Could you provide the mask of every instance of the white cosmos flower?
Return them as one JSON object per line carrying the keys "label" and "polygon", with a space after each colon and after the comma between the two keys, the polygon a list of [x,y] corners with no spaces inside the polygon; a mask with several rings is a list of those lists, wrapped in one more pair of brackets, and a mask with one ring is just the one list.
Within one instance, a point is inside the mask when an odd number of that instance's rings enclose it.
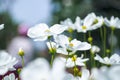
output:
{"label": "white cosmos flower", "polygon": [[[22,80],[63,80],[64,76],[68,73],[65,71],[65,63],[58,57],[59,58],[55,58],[55,60],[54,60],[52,68],[50,68],[48,61],[43,58],[40,58],[36,59],[28,64],[27,66],[22,69],[20,76]],[[59,74],[59,76],[55,76],[58,74]]]}
{"label": "white cosmos flower", "polygon": [[66,30],[71,31],[71,30],[75,30],[75,28],[74,24],[70,18],[67,18],[66,20],[59,22],[63,25],[66,26]]}
{"label": "white cosmos flower", "polygon": [[1,24],[0,26],[0,30],[2,30],[4,28],[4,24]]}
{"label": "white cosmos flower", "polygon": [[8,75],[3,78],[2,80],[18,80],[17,77],[16,79],[14,73],[12,73]]}
{"label": "white cosmos flower", "polygon": [[5,51],[0,51],[0,75],[4,75],[6,73],[10,70],[10,71],[15,70],[14,66],[17,62],[16,58],[11,56],[12,55],[10,55]]}
{"label": "white cosmos flower", "polygon": [[104,20],[105,24],[109,27],[114,28],[120,28],[120,21],[118,17],[115,18],[113,15],[110,19],[109,21],[106,17]]}
{"label": "white cosmos flower", "polygon": [[75,26],[77,30],[77,32],[81,32],[85,33],[89,30],[93,30],[98,28],[102,26],[104,18],[103,20],[103,17],[99,17],[94,14],[95,13],[91,13],[87,15],[84,19],[85,20],[81,20],[80,17],[76,17]]}
{"label": "white cosmos flower", "polygon": [[67,59],[67,60],[64,58],[61,59],[65,62],[66,62],[66,67],[74,67],[75,65],[80,66],[85,66],[85,63],[83,63],[89,60],[90,59],[86,58],[84,60],[83,55],[81,57],[77,57],[77,55],[75,55],[72,57]]}
{"label": "white cosmos flower", "polygon": [[45,23],[41,23],[36,25],[35,26],[30,28],[28,31],[27,35],[32,38],[36,41],[44,41],[45,40],[50,36],[62,33],[62,31],[63,33],[66,28],[62,25],[56,24],[52,26],[49,28],[48,25],[44,24]]}
{"label": "white cosmos flower", "polygon": [[109,65],[115,65],[120,64],[120,56],[117,54],[113,54],[110,58],[106,57],[102,58],[98,55],[96,54],[95,58],[93,58],[101,63]]}
{"label": "white cosmos flower", "polygon": [[79,50],[81,51],[86,50],[88,50],[92,47],[91,46],[90,44],[86,42],[82,42],[76,39],[74,39],[70,41],[68,37],[64,35],[58,35],[60,36],[55,36],[54,38],[56,43],[61,46],[60,47],[60,48],[57,49],[57,53],[61,53],[62,54],[68,55],[68,51],[69,52],[71,52],[69,54],[72,54]]}

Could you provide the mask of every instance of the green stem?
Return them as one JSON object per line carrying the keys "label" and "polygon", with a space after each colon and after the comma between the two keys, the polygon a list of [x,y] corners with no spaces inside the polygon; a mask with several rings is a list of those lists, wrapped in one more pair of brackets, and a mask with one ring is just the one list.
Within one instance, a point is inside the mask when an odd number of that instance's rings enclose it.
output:
{"label": "green stem", "polygon": [[103,48],[102,49],[104,54],[104,41],[103,36],[104,38],[103,34],[103,30],[101,26],[100,31],[101,40],[102,44]]}
{"label": "green stem", "polygon": [[103,42],[103,31],[101,26],[100,30],[100,34],[102,42]]}
{"label": "green stem", "polygon": [[[84,33],[84,41],[86,41],[86,33]],[[86,58],[87,54],[86,56],[86,51],[84,51],[85,57]]]}
{"label": "green stem", "polygon": [[54,55],[52,55],[50,65],[51,63],[51,68],[53,65]]}
{"label": "green stem", "polygon": [[21,56],[22,62],[22,69],[24,66],[24,58],[25,57]]}
{"label": "green stem", "polygon": [[113,40],[114,30],[111,30],[111,49],[110,56],[113,51]]}
{"label": "green stem", "polygon": [[103,43],[104,41],[103,45],[104,51],[104,55],[102,56],[106,56],[106,28],[104,26],[104,38]]}

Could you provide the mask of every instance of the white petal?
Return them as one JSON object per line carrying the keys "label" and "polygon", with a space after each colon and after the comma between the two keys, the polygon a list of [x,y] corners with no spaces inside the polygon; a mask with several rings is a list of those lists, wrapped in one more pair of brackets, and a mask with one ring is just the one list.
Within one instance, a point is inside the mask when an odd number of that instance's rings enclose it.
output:
{"label": "white petal", "polygon": [[72,58],[68,58],[67,60],[66,67],[74,67],[75,65],[73,61],[70,59]]}
{"label": "white petal", "polygon": [[60,34],[66,30],[66,27],[62,25],[56,24],[54,25],[50,28],[50,31],[55,34]]}
{"label": "white petal", "polygon": [[60,36],[57,35],[55,36],[54,37],[55,42],[59,44],[60,46],[65,47],[66,47],[66,44],[69,44],[69,40],[67,36],[63,35],[58,35]]}
{"label": "white petal", "polygon": [[39,36],[39,37],[34,39],[34,41],[44,41],[48,39],[48,37],[46,36]]}
{"label": "white petal", "polygon": [[84,68],[82,70],[82,75],[80,80],[89,80],[90,74],[89,70],[88,70]]}
{"label": "white petal", "polygon": [[85,42],[81,42],[81,43],[77,48],[77,50],[88,50],[92,47],[91,46],[89,43]]}
{"label": "white petal", "polygon": [[32,38],[36,38],[37,37],[38,38],[40,36],[44,36],[45,34],[45,30],[48,30],[49,29],[47,25],[43,23],[39,24],[35,26],[30,28],[28,31],[27,35]]}
{"label": "white petal", "polygon": [[105,17],[104,22],[109,28],[111,26],[110,21],[106,18]]}
{"label": "white petal", "polygon": [[67,53],[66,49],[62,48],[58,48],[57,51],[57,53],[64,54],[64,55],[68,55],[68,51]]}
{"label": "white petal", "polygon": [[2,30],[4,28],[4,24],[1,24],[0,26],[0,30]]}
{"label": "white petal", "polygon": [[8,72],[8,68],[4,67],[5,68],[0,67],[0,75],[3,75],[7,73]]}
{"label": "white petal", "polygon": [[105,63],[103,59],[98,55],[96,53],[96,57],[95,55],[94,59],[102,63]]}

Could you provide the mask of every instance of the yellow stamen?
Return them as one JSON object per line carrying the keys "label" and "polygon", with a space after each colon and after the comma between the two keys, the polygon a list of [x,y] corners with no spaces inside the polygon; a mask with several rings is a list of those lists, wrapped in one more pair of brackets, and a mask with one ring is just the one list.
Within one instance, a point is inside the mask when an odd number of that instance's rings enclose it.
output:
{"label": "yellow stamen", "polygon": [[46,32],[50,32],[50,30],[48,29],[46,30],[44,31]]}
{"label": "yellow stamen", "polygon": [[68,32],[71,33],[73,32],[73,29],[72,28],[68,28]]}
{"label": "yellow stamen", "polygon": [[77,59],[77,55],[75,55],[71,58],[72,60],[73,61],[75,62]]}
{"label": "yellow stamen", "polygon": [[88,28],[86,26],[82,26],[82,29],[85,30]]}
{"label": "yellow stamen", "polygon": [[69,46],[73,47],[75,45],[73,43],[69,43]]}

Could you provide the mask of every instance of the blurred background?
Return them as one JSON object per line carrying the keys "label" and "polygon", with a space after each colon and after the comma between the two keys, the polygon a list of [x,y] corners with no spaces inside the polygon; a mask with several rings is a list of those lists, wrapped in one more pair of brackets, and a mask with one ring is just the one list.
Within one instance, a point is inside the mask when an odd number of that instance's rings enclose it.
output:
{"label": "blurred background", "polygon": [[[49,54],[47,52],[47,48],[45,44],[45,42],[35,42],[26,36],[26,35],[28,28],[38,23],[39,23],[43,22],[49,24],[47,25],[52,25],[56,23],[61,23],[59,22],[67,18],[71,18],[74,21],[76,17],[77,16],[81,16],[79,17],[83,18],[88,14],[91,12],[95,12],[96,15],[101,15],[109,18],[114,15],[115,16],[120,17],[120,0],[0,0],[0,24],[5,24],[5,28],[4,29],[0,31],[0,49],[3,50],[3,49],[8,51],[9,53],[18,58],[20,57],[17,54],[19,47],[22,47],[26,53],[25,58],[26,63],[28,62],[37,56],[43,56],[47,58],[49,57]],[[116,31],[117,34],[120,31]],[[94,34],[93,36],[95,36]]]}

